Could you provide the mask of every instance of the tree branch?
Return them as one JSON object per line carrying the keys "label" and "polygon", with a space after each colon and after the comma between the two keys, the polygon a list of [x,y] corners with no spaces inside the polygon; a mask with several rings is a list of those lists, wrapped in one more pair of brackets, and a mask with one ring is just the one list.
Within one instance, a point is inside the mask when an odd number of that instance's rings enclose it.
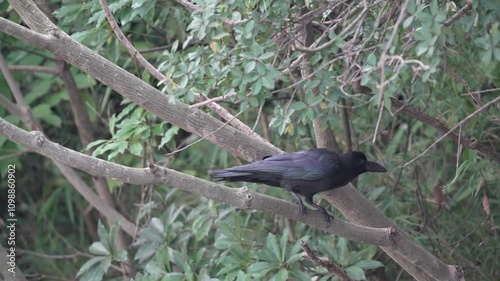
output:
{"label": "tree branch", "polygon": [[[416,157],[410,161],[401,166],[401,167],[405,167],[413,162],[429,151],[432,147],[445,138],[463,124],[479,113],[484,110],[488,107],[500,101],[500,96],[496,98],[485,104],[481,107],[456,124],[456,125],[439,138],[420,154]],[[469,141],[469,145],[473,147],[477,146],[477,141],[474,139],[470,140]],[[459,139],[457,140],[460,147],[461,141],[460,139],[461,135],[459,131],[458,135]]]}
{"label": "tree branch", "polygon": [[[329,233],[345,237],[354,241],[372,244],[389,246],[394,243],[390,235],[394,230],[386,228],[375,228],[358,225],[335,219],[328,228],[321,213],[312,211],[305,216],[301,214],[297,205],[281,199],[276,198],[253,191],[245,187],[241,188],[230,188],[178,172],[173,170],[150,164],[148,168],[132,168],[99,159],[64,147],[47,139],[42,133],[35,131],[27,132],[11,124],[0,118],[0,134],[12,141],[22,145],[31,151],[38,153],[58,162],[86,172],[94,176],[99,176],[121,181],[125,183],[137,185],[152,185],[163,184],[235,206],[241,209],[253,209],[263,211],[296,220],[323,230]],[[126,225],[122,223],[121,227],[129,234]],[[97,202],[94,198],[91,202]]]}
{"label": "tree branch", "polygon": [[[323,215],[319,212],[309,212],[306,216],[302,215],[295,204],[250,190],[246,187],[236,189],[217,184],[169,169],[150,164],[148,168],[132,168],[95,158],[82,153],[71,150],[49,140],[40,132],[27,132],[11,124],[0,118],[0,134],[12,141],[22,145],[28,149],[52,159],[57,163],[62,163],[93,175],[97,175],[122,181],[131,184],[163,184],[218,201],[227,203],[242,209],[254,209],[281,216],[304,223],[329,233],[347,238],[354,241],[377,245],[408,258],[418,267],[428,269],[437,280],[459,280],[456,270],[453,266],[446,265],[411,241],[404,233],[399,232],[395,226],[391,225],[381,228],[377,228],[358,225],[336,219],[332,222],[330,228],[325,224]],[[99,198],[95,195],[89,202],[100,202]],[[103,211],[96,206],[104,214],[114,210],[103,204],[111,210]],[[129,234],[129,229],[122,223],[122,228]],[[124,218],[117,217],[120,222]]]}
{"label": "tree branch", "polygon": [[142,55],[132,44],[126,37],[119,27],[115,19],[110,10],[106,0],[98,0],[110,25],[113,31],[119,40],[124,46],[129,53],[136,62],[141,65],[150,73],[157,79],[160,81],[165,81],[169,79],[165,76],[146,60]]}

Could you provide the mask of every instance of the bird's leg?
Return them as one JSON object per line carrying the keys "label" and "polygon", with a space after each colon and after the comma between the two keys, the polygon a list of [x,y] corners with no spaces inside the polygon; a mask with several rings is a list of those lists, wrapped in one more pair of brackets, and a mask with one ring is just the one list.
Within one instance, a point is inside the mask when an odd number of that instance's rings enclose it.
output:
{"label": "bird's leg", "polygon": [[300,207],[300,211],[303,216],[305,216],[307,209],[303,203],[301,199],[295,192],[291,191],[292,194],[297,201],[297,205],[298,203]]}
{"label": "bird's leg", "polygon": [[312,206],[316,208],[316,210],[320,211],[325,216],[325,220],[327,223],[327,228],[330,224],[330,220],[335,218],[332,216],[334,215],[330,215],[325,208],[314,203],[312,199],[314,197],[310,195],[305,195],[307,196],[304,196],[306,202]]}

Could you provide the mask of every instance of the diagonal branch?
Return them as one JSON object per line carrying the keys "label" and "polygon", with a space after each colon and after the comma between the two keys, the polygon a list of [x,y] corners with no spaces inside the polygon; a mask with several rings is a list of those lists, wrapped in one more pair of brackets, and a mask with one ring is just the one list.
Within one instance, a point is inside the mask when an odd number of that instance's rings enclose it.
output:
{"label": "diagonal branch", "polygon": [[110,25],[113,31],[129,53],[134,59],[138,63],[141,65],[158,80],[163,81],[167,80],[167,78],[145,59],[141,54],[132,44],[126,37],[118,25],[115,19],[110,10],[106,0],[98,0]]}
{"label": "diagonal branch", "polygon": [[[456,125],[439,138],[420,154],[416,157],[410,161],[401,166],[401,168],[405,167],[413,162],[417,159],[424,155],[426,153],[439,142],[445,138],[463,124],[479,113],[486,109],[488,107],[500,101],[500,96],[498,96],[498,97],[485,104],[481,107],[456,124]],[[473,139],[472,139],[470,140],[469,141],[469,145],[474,147],[476,144],[477,140]],[[461,135],[459,131],[458,135],[459,139],[458,138],[458,143],[460,146],[460,137]]]}

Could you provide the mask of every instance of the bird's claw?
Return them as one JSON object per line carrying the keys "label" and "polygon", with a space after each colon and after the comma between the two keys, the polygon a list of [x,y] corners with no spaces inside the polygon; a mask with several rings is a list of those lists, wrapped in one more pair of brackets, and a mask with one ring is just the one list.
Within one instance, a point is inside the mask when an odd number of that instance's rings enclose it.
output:
{"label": "bird's claw", "polygon": [[331,220],[335,219],[334,218],[334,216],[329,214],[326,210],[323,210],[322,212],[325,218],[325,222],[328,224],[325,226],[329,227]]}
{"label": "bird's claw", "polygon": [[307,211],[307,209],[303,203],[300,202],[298,203],[300,208],[300,213],[303,215],[301,216],[305,216]]}

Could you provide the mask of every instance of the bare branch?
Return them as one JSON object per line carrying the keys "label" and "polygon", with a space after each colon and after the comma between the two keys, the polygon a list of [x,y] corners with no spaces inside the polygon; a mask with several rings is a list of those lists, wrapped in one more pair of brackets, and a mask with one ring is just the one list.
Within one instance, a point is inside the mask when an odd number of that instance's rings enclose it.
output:
{"label": "bare branch", "polygon": [[[106,161],[71,150],[49,140],[39,132],[26,132],[0,118],[0,134],[8,139],[24,146],[28,149],[56,161],[86,172],[92,175],[110,178],[131,184],[165,184],[188,192],[233,205],[242,209],[254,209],[271,213],[299,221],[323,230],[330,233],[351,239],[350,240],[384,246],[389,246],[393,244],[392,239],[388,236],[389,230],[385,228],[375,228],[358,225],[336,219],[331,223],[331,227],[327,227],[320,212],[311,212],[303,216],[296,204],[255,192],[245,187],[237,189],[223,186],[169,169],[150,164],[148,168],[132,168]],[[122,223],[121,227],[129,234],[126,225]],[[109,211],[98,210],[108,215]],[[94,202],[101,199],[97,198],[88,202]]]}
{"label": "bare branch", "polygon": [[235,119],[242,113],[245,111],[240,111],[238,114],[234,115],[232,119],[224,123],[222,126],[218,128],[214,131],[190,144],[185,146],[181,148],[166,154],[166,156],[170,156],[182,151],[204,140],[208,137],[214,134],[215,134],[229,124]]}
{"label": "bare branch", "polygon": [[58,74],[60,70],[54,67],[50,67],[31,65],[9,65],[9,69],[13,71],[18,71],[27,72],[25,71],[32,72],[43,72],[45,73]]}
{"label": "bare branch", "polygon": [[[497,97],[484,105],[480,108],[475,111],[459,122],[452,128],[442,136],[439,138],[425,150],[423,152],[413,159],[401,166],[401,168],[405,167],[413,162],[425,154],[433,147],[439,142],[445,138],[451,133],[463,124],[479,113],[484,110],[488,107],[500,101],[500,96]],[[468,144],[470,145],[475,146],[477,141],[478,140],[471,140],[472,143]],[[460,134],[459,137],[460,139]]]}
{"label": "bare branch", "polygon": [[454,22],[461,16],[464,14],[471,8],[472,4],[472,0],[466,0],[466,4],[450,18],[443,23],[444,26],[449,26]]}
{"label": "bare branch", "polygon": [[378,131],[379,126],[381,122],[382,113],[384,106],[384,91],[385,81],[384,83],[385,75],[385,63],[387,59],[387,53],[390,48],[391,47],[397,33],[399,25],[400,25],[406,13],[407,6],[410,0],[405,0],[400,8],[400,13],[396,22],[392,28],[393,28],[391,35],[380,57],[378,64],[381,70],[380,79],[381,79],[380,84],[376,86],[379,90],[378,103],[377,105],[379,110],[379,115],[377,121],[375,130],[372,142],[375,143]]}
{"label": "bare branch", "polygon": [[[213,98],[209,99],[207,99],[204,101],[191,105],[190,104],[190,108],[198,108],[207,105],[211,103],[222,101],[230,98],[237,95],[237,93],[233,91],[234,92],[232,92],[228,94]],[[197,94],[200,95],[202,94]]]}
{"label": "bare branch", "polygon": [[169,80],[143,57],[140,52],[136,49],[123,33],[119,27],[115,19],[110,10],[106,0],[98,0],[110,25],[113,31],[117,37],[137,63],[141,65],[150,73],[157,79],[161,81]]}

